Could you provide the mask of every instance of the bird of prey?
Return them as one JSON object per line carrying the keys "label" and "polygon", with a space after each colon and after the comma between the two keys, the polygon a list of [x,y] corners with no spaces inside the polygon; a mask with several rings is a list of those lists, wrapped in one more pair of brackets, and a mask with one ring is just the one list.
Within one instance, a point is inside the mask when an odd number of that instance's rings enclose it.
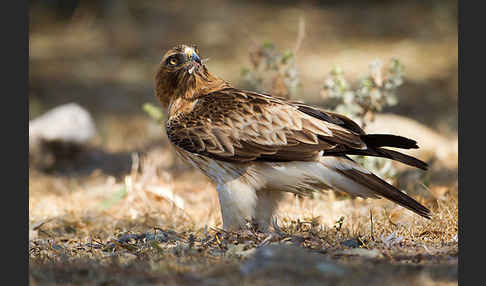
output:
{"label": "bird of prey", "polygon": [[400,136],[388,134],[366,134],[360,126],[345,116],[297,101],[276,97],[266,93],[260,93],[234,88],[226,81],[212,74],[201,61],[197,47],[186,45],[178,45],[164,54],[155,76],[155,94],[167,112],[165,127],[168,138],[181,158],[200,170],[215,182],[222,214],[224,230],[241,230],[251,221],[262,230],[267,230],[278,202],[284,192],[306,195],[325,189],[333,189],[364,198],[386,198],[426,218],[432,217],[430,211],[415,200],[353,161],[348,155],[378,156],[398,161],[425,170],[428,164],[415,158],[384,147],[390,147],[407,149],[418,148],[416,141]]}

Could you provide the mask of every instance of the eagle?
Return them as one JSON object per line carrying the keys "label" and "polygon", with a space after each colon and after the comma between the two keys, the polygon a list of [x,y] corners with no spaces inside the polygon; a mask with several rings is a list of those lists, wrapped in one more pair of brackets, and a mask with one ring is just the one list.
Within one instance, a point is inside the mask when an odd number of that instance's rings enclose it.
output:
{"label": "eagle", "polygon": [[235,231],[243,229],[251,222],[264,232],[271,225],[272,217],[285,192],[308,196],[317,191],[332,189],[363,198],[385,198],[427,219],[431,218],[430,210],[406,194],[355,162],[349,155],[358,155],[388,158],[427,171],[427,163],[413,157],[385,147],[408,149],[418,148],[417,141],[400,136],[389,134],[367,134],[361,127],[348,117],[299,101],[273,96],[271,94],[244,90],[233,87],[230,83],[211,73],[202,61],[197,46],[180,44],[165,53],[156,72],[154,92],[166,112],[165,121],[166,134],[175,151],[181,158],[201,171],[215,183],[220,205],[224,230]]}

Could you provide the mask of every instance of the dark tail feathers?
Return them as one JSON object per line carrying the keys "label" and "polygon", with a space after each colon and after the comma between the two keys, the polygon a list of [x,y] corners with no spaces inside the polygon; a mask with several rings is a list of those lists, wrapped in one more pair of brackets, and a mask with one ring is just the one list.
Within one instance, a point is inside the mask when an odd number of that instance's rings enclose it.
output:
{"label": "dark tail feathers", "polygon": [[405,149],[415,149],[419,148],[416,141],[401,136],[386,134],[367,134],[365,135],[361,135],[361,139],[370,147],[393,147]]}
{"label": "dark tail feathers", "polygon": [[377,153],[379,154],[378,156],[387,158],[401,162],[405,164],[419,168],[423,170],[427,170],[428,168],[428,164],[420,160],[408,155],[392,150],[381,148],[376,148]]}
{"label": "dark tail feathers", "polygon": [[[345,171],[337,170],[339,172],[344,176],[365,187],[373,191],[378,195],[386,198],[412,211],[425,218],[429,219],[431,218],[431,214],[430,210],[406,194],[402,192],[382,179],[373,174],[366,174],[352,169],[350,169]],[[352,161],[351,159],[347,158],[347,159]]]}
{"label": "dark tail feathers", "polygon": [[367,134],[361,136],[362,140],[363,140],[369,148],[366,150],[352,150],[351,152],[347,152],[347,154],[371,156],[383,157],[401,162],[405,164],[419,168],[426,171],[428,167],[427,163],[413,157],[393,150],[382,148],[380,147],[392,147],[406,149],[415,149],[419,148],[416,141],[401,136],[385,134]]}

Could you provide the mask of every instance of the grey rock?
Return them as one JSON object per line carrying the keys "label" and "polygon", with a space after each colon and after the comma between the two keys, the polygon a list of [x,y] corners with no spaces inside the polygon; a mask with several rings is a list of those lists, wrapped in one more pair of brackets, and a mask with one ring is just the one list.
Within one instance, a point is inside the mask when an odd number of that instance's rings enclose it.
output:
{"label": "grey rock", "polygon": [[[94,120],[88,111],[76,103],[68,103],[54,108],[29,122],[29,153],[30,161],[37,167],[48,167],[56,161],[56,155],[61,153],[63,154],[68,153],[72,150],[78,150],[84,146],[92,139],[96,136],[97,132]],[[57,149],[62,152],[56,152]]]}
{"label": "grey rock", "polygon": [[29,145],[32,143],[36,144],[39,140],[50,141],[59,141],[68,143],[83,144],[92,139],[96,134],[96,129],[94,121],[90,114],[87,110],[75,103],[69,103],[54,108],[42,115],[29,122]]}

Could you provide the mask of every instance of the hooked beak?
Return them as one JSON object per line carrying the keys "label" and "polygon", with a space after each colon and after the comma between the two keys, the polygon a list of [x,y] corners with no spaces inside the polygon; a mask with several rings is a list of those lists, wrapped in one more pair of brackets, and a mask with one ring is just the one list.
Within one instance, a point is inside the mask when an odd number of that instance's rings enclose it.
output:
{"label": "hooked beak", "polygon": [[201,61],[199,57],[193,48],[188,48],[190,47],[186,48],[185,52],[187,59],[191,59],[189,60],[198,64],[192,64],[189,69],[187,73],[192,74],[197,66],[200,65],[201,65]]}
{"label": "hooked beak", "polygon": [[198,63],[199,64],[201,64],[201,60],[199,56],[194,52],[193,52],[192,56],[192,60]]}
{"label": "hooked beak", "polygon": [[194,50],[193,48],[187,47],[185,51],[184,51],[188,59],[189,59],[199,64],[201,64],[201,60],[200,58]]}

